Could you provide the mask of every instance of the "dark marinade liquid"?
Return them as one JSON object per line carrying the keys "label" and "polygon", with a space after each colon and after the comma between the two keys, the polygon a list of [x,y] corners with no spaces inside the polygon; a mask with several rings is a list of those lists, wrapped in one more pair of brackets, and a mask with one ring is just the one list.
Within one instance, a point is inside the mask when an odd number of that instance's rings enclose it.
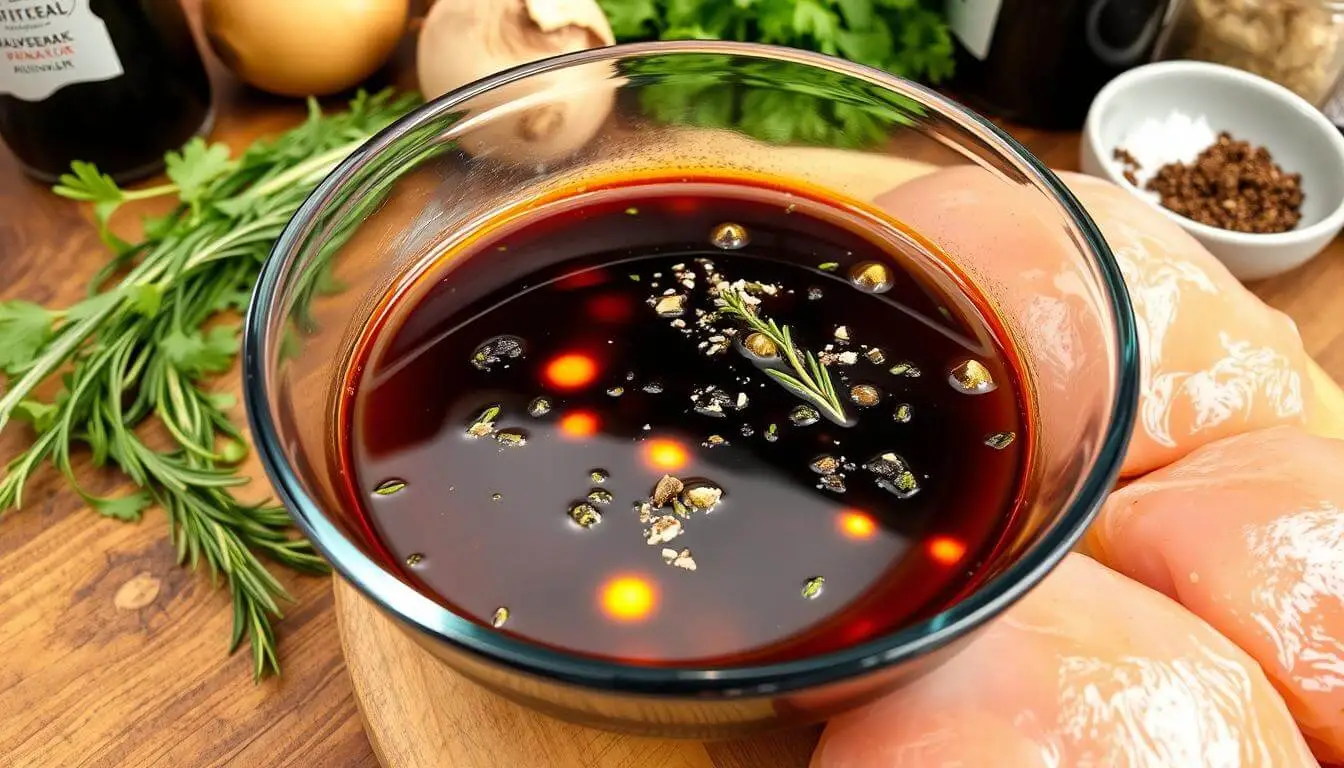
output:
{"label": "dark marinade liquid", "polygon": [[[1025,394],[994,318],[933,252],[890,222],[770,183],[707,178],[668,181],[629,180],[596,185],[507,217],[451,250],[369,330],[351,371],[343,452],[359,503],[407,580],[465,617],[539,644],[630,663],[723,665],[783,661],[862,642],[943,609],[975,584],[981,566],[1012,522],[1029,447]],[[797,347],[821,355],[848,422],[840,425],[765,373],[768,366],[742,347],[751,329],[735,318],[713,316],[715,278],[776,286],[776,295],[759,295],[758,315],[787,326]],[[723,495],[709,512],[696,509],[685,493],[661,509],[640,511],[664,474]],[[982,364],[995,388],[973,395],[964,388],[967,360]],[[729,221],[746,232],[748,243],[728,251],[713,244],[734,244]],[[672,317],[676,301],[659,304],[668,292],[686,297],[682,316]],[[863,276],[887,276],[891,288],[877,293]],[[468,431],[492,405],[500,409],[493,422]],[[670,518],[681,533],[666,540]]]}

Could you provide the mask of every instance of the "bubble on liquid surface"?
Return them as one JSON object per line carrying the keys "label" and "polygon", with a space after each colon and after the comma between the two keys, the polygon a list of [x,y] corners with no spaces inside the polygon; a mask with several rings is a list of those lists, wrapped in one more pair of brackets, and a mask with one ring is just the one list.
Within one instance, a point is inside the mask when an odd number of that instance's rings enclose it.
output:
{"label": "bubble on liquid surface", "polygon": [[624,388],[620,386],[614,386],[607,389],[606,392],[609,396],[614,397],[619,397],[624,394]]}
{"label": "bubble on liquid surface", "polygon": [[919,378],[922,374],[921,370],[915,365],[908,361],[901,361],[892,366],[888,371],[893,375],[908,378]]}
{"label": "bubble on liquid surface", "polygon": [[906,403],[898,405],[893,414],[893,419],[899,423],[907,423],[911,421],[912,415],[912,408],[910,404]]}
{"label": "bubble on liquid surface", "polygon": [[801,591],[801,595],[804,599],[813,600],[820,596],[823,590],[825,578],[820,576],[815,576],[805,581]]}
{"label": "bubble on liquid surface", "polygon": [[725,250],[736,250],[745,247],[749,242],[749,235],[745,227],[733,222],[725,222],[714,227],[710,234],[710,241],[715,247]]}
{"label": "bubble on liquid surface", "polygon": [[747,351],[760,358],[773,358],[777,356],[778,352],[778,348],[774,341],[764,334],[757,332],[752,332],[744,339],[743,344]]}
{"label": "bubble on liquid surface", "polygon": [[712,511],[719,503],[723,495],[723,490],[713,483],[701,481],[685,488],[683,495],[684,503],[692,509],[702,512]]}
{"label": "bubble on liquid surface", "polygon": [[845,493],[847,489],[844,475],[840,474],[828,474],[819,478],[818,488],[836,493]]}
{"label": "bubble on liquid surface", "polygon": [[964,394],[984,394],[994,391],[997,387],[989,370],[977,360],[969,359],[955,366],[949,374],[948,381],[956,390]]}
{"label": "bubble on liquid surface", "polygon": [[645,393],[652,394],[659,394],[664,391],[664,387],[660,382],[654,381],[650,381],[643,386],[642,389]]}
{"label": "bubble on liquid surface", "polygon": [[528,413],[533,417],[540,417],[545,415],[551,411],[552,407],[551,401],[545,397],[536,397],[527,406]]}
{"label": "bubble on liquid surface", "polygon": [[513,428],[496,431],[493,436],[496,442],[502,446],[507,447],[521,447],[527,444],[528,435],[524,430]]}
{"label": "bubble on liquid surface", "polygon": [[590,471],[589,476],[591,482],[598,485],[605,483],[610,477],[610,473],[604,469],[598,468]]}
{"label": "bubble on liquid surface", "polygon": [[522,338],[510,335],[500,335],[487,340],[477,347],[471,358],[471,364],[478,369],[484,371],[490,371],[495,365],[504,361],[517,359],[522,357],[525,351],[525,344]]}
{"label": "bubble on liquid surface", "polygon": [[569,512],[569,516],[573,522],[583,529],[590,529],[601,523],[602,518],[601,514],[592,504],[585,502],[581,502],[571,506]]}
{"label": "bubble on liquid surface", "polygon": [[660,317],[669,318],[679,317],[684,314],[686,298],[684,295],[676,294],[661,297],[656,300],[654,304],[654,310]]}
{"label": "bubble on liquid surface", "polygon": [[881,293],[890,290],[893,284],[890,270],[885,265],[872,261],[866,261],[853,266],[849,272],[851,281],[854,285],[862,290],[872,293]]}
{"label": "bubble on liquid surface", "polygon": [[725,410],[733,406],[733,398],[724,390],[711,386],[703,389],[699,389],[692,392],[691,399],[694,411],[699,414],[716,418],[721,418],[726,415]]}
{"label": "bubble on liquid surface", "polygon": [[798,405],[791,410],[789,417],[791,422],[796,426],[809,426],[816,423],[821,417],[816,409],[806,405]]}
{"label": "bubble on liquid surface", "polygon": [[851,401],[860,406],[865,408],[877,405],[881,399],[881,393],[876,387],[866,384],[858,384],[850,388],[850,397]]}
{"label": "bubble on liquid surface", "polygon": [[810,469],[818,474],[827,475],[837,472],[840,467],[840,461],[833,456],[829,455],[822,455],[815,458],[809,465]]}
{"label": "bubble on liquid surface", "polygon": [[889,452],[879,455],[864,464],[863,468],[875,475],[878,486],[902,499],[914,496],[919,490],[918,481],[905,460],[897,454]]}

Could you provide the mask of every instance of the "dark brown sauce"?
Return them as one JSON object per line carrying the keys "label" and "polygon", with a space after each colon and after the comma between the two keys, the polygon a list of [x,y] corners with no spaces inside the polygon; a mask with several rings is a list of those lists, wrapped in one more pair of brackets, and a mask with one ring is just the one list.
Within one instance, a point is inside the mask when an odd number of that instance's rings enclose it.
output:
{"label": "dark brown sauce", "polygon": [[[637,663],[723,665],[788,660],[861,642],[943,609],[971,586],[1012,519],[1029,450],[1025,393],[995,320],[969,286],[921,242],[888,222],[772,184],[714,177],[667,181],[637,178],[596,185],[502,219],[447,254],[409,295],[392,300],[366,336],[351,371],[343,447],[359,502],[408,581],[461,615],[540,644]],[[769,377],[765,365],[740,348],[751,329],[727,316],[700,328],[696,310],[714,312],[708,274],[777,286],[776,295],[759,295],[759,316],[787,325],[797,346],[822,355],[847,420],[796,425],[790,415],[809,402]],[[723,491],[714,509],[678,515],[672,503],[642,520],[637,508],[664,474]],[[954,388],[948,374],[969,359],[982,364],[998,387],[982,395]],[[885,293],[866,290],[850,279],[869,263],[881,264],[892,285]],[[750,241],[735,251],[714,247],[711,234],[728,221],[743,227]],[[666,514],[683,530],[671,541],[647,544],[653,521]],[[584,529],[568,512],[593,492],[600,523]],[[654,307],[668,289],[687,297],[681,318],[662,316]],[[862,408],[850,397],[854,385],[874,386],[880,401]],[[500,410],[475,439],[466,432],[489,406]],[[912,474],[879,477],[894,452]],[[820,457],[833,457],[843,484],[817,472]],[[520,339],[524,353],[514,358],[500,339]],[[1015,437],[1003,448],[986,444],[995,433]],[[549,412],[533,416],[539,396],[549,401]]]}

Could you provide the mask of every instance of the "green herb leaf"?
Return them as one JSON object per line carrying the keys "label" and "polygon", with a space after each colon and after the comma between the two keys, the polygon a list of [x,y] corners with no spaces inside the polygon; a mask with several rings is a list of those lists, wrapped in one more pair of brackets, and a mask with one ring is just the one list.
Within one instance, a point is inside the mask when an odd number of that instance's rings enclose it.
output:
{"label": "green herb leaf", "polygon": [[109,175],[99,172],[93,164],[75,160],[71,165],[71,172],[60,175],[58,184],[52,188],[54,193],[74,200],[87,201],[98,203],[120,203],[124,198],[122,191]]}
{"label": "green herb leaf", "polygon": [[602,2],[607,11],[607,16],[614,35],[618,38],[630,38],[643,37],[654,29],[658,21],[658,13],[653,0],[625,0],[621,2]]}
{"label": "green herb leaf", "polygon": [[180,152],[169,152],[165,154],[166,176],[177,185],[180,198],[184,201],[193,204],[200,199],[209,184],[230,170],[232,165],[227,146],[218,143],[207,145],[203,139],[197,137],[189,141]]}
{"label": "green herb leaf", "polygon": [[[228,589],[235,609],[230,648],[249,641],[256,678],[279,670],[271,621],[290,597],[262,560],[304,572],[325,572],[326,566],[307,541],[293,536],[288,515],[282,507],[242,504],[228,489],[246,482],[232,464],[245,456],[242,432],[225,413],[235,405],[231,394],[210,392],[202,378],[229,369],[238,347],[237,327],[219,325],[219,315],[243,307],[277,234],[319,181],[353,150],[417,104],[419,99],[387,92],[356,95],[345,113],[323,115],[312,101],[308,121],[272,141],[256,142],[233,162],[224,148],[194,141],[166,159],[171,184],[123,190],[91,164],[76,162],[56,187],[57,195],[94,204],[100,236],[114,254],[92,277],[89,298],[65,309],[45,309],[26,302],[0,303],[0,366],[12,374],[0,394],[0,431],[12,418],[33,423],[37,435],[7,464],[0,480],[0,513],[21,506],[26,485],[40,464],[51,462],[101,515],[135,520],[151,502],[163,507],[179,562],[193,568],[201,564]],[[86,444],[95,466],[108,461],[141,489],[126,497],[103,499],[79,491],[72,455],[76,443]],[[184,202],[166,216],[146,220],[141,241],[129,244],[107,230],[107,220],[123,201],[171,195]],[[376,192],[352,202],[351,221],[359,221],[386,197]],[[155,420],[170,442],[149,447],[138,435],[146,420]],[[330,258],[353,227],[332,234],[331,249],[314,261],[319,270],[330,270]],[[60,381],[63,386],[49,404],[34,399],[37,390]],[[295,312],[304,317],[313,290],[299,296]],[[319,287],[340,290],[330,280]]]}
{"label": "green herb leaf", "polygon": [[52,334],[53,315],[41,306],[30,302],[15,300],[0,303],[0,368],[12,373],[20,369],[31,360],[50,338]]}
{"label": "green herb leaf", "polygon": [[238,440],[229,439],[224,443],[219,452],[219,456],[224,463],[235,464],[243,460],[246,456],[248,452],[247,445]]}
{"label": "green herb leaf", "polygon": [[218,373],[228,370],[239,347],[238,326],[216,326],[206,333],[195,331],[186,333],[176,328],[161,341],[162,348],[169,361],[181,372],[194,378],[206,373]]}
{"label": "green herb leaf", "polygon": [[21,400],[16,408],[14,415],[16,419],[30,423],[38,434],[48,431],[53,424],[59,408],[54,404],[48,404],[33,400]]}
{"label": "green herb leaf", "polygon": [[152,284],[133,285],[130,292],[131,300],[131,306],[139,313],[147,317],[153,317],[158,311],[161,305],[163,293],[160,288]]}
{"label": "green herb leaf", "polygon": [[103,516],[117,519],[127,522],[138,522],[141,518],[143,510],[149,507],[152,502],[150,495],[144,491],[138,491],[125,496],[109,498],[103,498],[87,496],[85,498],[90,507]]}
{"label": "green herb leaf", "polygon": [[[941,0],[637,0],[599,0],[620,42],[650,39],[728,39],[791,46],[840,56],[912,79],[940,82],[953,74],[953,47]],[[635,74],[653,75],[640,95],[644,111],[658,121],[714,128],[734,127],[754,137],[778,143],[803,143],[865,148],[883,142],[895,128],[920,110],[909,103],[888,110],[877,104],[880,93],[854,94],[851,88],[840,88],[836,77],[799,66],[730,61],[720,57],[673,56],[660,61],[656,56],[630,67]],[[739,72],[726,72],[724,67],[741,68]]]}

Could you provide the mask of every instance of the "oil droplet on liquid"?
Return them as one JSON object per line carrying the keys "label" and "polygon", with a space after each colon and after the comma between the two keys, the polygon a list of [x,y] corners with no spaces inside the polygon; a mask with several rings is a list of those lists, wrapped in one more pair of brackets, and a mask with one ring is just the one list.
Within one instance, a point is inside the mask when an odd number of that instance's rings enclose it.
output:
{"label": "oil droplet on liquid", "polygon": [[951,370],[948,379],[953,388],[964,394],[984,394],[994,391],[997,387],[989,370],[979,361],[971,359],[961,363]]}
{"label": "oil droplet on liquid", "polygon": [[714,246],[724,250],[736,250],[745,247],[749,242],[749,235],[746,229],[742,225],[732,222],[725,222],[717,226],[711,231],[710,240]]}

